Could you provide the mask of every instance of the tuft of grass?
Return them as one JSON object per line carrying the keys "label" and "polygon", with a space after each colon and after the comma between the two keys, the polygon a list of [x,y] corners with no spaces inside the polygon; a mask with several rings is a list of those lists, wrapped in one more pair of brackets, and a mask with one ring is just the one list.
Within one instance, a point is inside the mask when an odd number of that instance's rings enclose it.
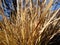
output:
{"label": "tuft of grass", "polygon": [[[31,1],[33,0],[27,0],[29,1],[25,0],[26,1],[25,6],[23,9],[22,6],[23,8],[22,1],[23,0],[19,1],[21,0],[17,0],[17,10],[16,15],[15,17],[13,12],[12,15],[9,20],[8,18],[7,20],[7,18],[4,14],[3,10],[0,10],[0,14],[1,13],[3,17],[3,21],[0,22],[0,45],[47,45],[48,43],[54,36],[55,35],[58,33],[60,33],[60,26],[59,28],[60,23],[60,19],[59,14],[58,14],[60,9],[56,10],[58,11],[51,12],[50,9],[53,3],[53,0],[49,0],[51,1],[46,5],[46,0],[41,1],[43,2],[38,2],[41,0],[37,0],[36,3],[38,6],[39,7],[35,6],[35,4]],[[27,5],[30,4],[29,6]]]}

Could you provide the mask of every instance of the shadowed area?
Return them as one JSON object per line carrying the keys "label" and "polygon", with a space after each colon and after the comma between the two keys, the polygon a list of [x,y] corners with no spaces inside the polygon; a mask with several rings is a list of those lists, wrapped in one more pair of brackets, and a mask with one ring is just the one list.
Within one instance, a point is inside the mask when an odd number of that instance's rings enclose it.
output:
{"label": "shadowed area", "polygon": [[57,34],[49,41],[47,45],[60,45],[60,33]]}

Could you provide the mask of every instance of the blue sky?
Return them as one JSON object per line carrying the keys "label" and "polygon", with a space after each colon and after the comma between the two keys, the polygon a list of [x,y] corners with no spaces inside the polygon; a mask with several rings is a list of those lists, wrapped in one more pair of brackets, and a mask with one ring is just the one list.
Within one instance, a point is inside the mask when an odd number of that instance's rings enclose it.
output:
{"label": "blue sky", "polygon": [[2,20],[2,16],[0,14],[0,20]]}
{"label": "blue sky", "polygon": [[60,5],[54,4],[56,5],[53,5],[51,10],[53,11],[59,9],[60,7]]}
{"label": "blue sky", "polygon": [[60,1],[56,1],[58,2],[54,4],[53,5],[51,9],[52,11],[56,10],[60,8]]}

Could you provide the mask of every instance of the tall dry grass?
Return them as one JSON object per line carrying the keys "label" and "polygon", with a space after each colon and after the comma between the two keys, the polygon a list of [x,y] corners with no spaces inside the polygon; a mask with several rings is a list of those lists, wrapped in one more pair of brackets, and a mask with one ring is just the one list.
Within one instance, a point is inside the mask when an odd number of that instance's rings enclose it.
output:
{"label": "tall dry grass", "polygon": [[[56,10],[58,11],[51,12],[50,9],[53,3],[53,0],[49,0],[51,1],[46,5],[46,0],[43,0],[43,2],[39,2],[40,0],[35,1],[38,2],[35,4],[39,6],[38,7],[36,6],[35,5],[32,1],[33,0],[25,0],[26,2],[25,6],[26,7],[22,8],[23,7],[22,2],[22,0],[17,0],[17,9],[16,18],[13,13],[11,19],[12,20],[8,20],[6,16],[4,16],[4,12],[1,8],[0,11],[0,15],[1,13],[3,17],[3,21],[0,22],[0,45],[47,45],[48,43],[54,36],[55,35],[58,33],[60,33],[60,26],[59,28],[60,24],[60,16],[59,18],[60,15],[58,13],[60,9]],[[27,5],[30,4],[29,6]]]}

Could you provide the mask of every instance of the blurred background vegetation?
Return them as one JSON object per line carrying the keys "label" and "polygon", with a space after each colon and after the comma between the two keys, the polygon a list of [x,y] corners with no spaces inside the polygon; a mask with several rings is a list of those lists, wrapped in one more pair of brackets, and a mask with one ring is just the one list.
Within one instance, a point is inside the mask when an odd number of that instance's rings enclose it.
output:
{"label": "blurred background vegetation", "polygon": [[60,0],[0,0],[0,45],[60,45],[60,42],[59,44],[60,40]]}
{"label": "blurred background vegetation", "polygon": [[[10,15],[12,11],[16,11],[17,9],[17,4],[16,0],[9,0],[11,1],[7,0],[3,0],[1,1],[2,3],[0,6],[0,8],[3,8],[4,12],[4,14],[8,17],[10,17]],[[60,0],[53,0],[53,4],[51,8],[51,11],[54,11],[60,8]],[[23,4],[22,2],[23,7],[25,7],[25,0],[23,0]],[[36,1],[37,0],[32,0],[35,5]],[[47,0],[46,2],[46,6],[49,2],[49,0]],[[2,16],[0,14],[0,19],[1,17],[0,21],[1,19],[2,21]],[[39,1],[42,2],[42,0]],[[28,5],[29,5],[29,4],[28,3]]]}

